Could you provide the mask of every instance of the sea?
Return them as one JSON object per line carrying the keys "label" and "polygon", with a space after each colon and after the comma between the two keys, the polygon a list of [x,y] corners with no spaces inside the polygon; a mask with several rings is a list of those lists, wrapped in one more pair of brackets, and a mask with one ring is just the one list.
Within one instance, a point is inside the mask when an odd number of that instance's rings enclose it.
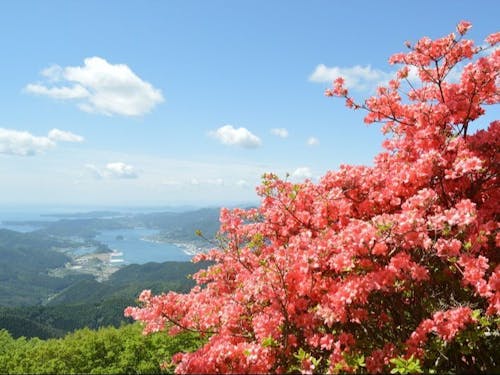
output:
{"label": "sea", "polygon": [[174,244],[154,242],[149,237],[157,235],[160,231],[143,228],[134,228],[132,229],[102,230],[96,237],[97,240],[105,244],[116,253],[123,253],[115,258],[121,259],[128,264],[143,264],[149,262],[182,261],[189,261],[193,256],[188,254],[184,248]]}
{"label": "sea", "polygon": [[[190,261],[192,256],[184,247],[170,243],[163,243],[151,241],[151,237],[159,233],[157,230],[142,228],[135,228],[131,229],[103,230],[96,237],[97,240],[105,244],[115,252],[112,258],[118,264],[142,264],[150,262],[181,261]],[[46,216],[47,212],[21,212],[2,210],[0,212],[0,228],[12,230],[25,233],[39,229],[41,227],[34,225],[23,225],[5,224],[4,221],[56,221],[60,219],[56,217]],[[76,251],[81,254],[93,250],[88,248],[81,248]]]}
{"label": "sea", "polygon": [[33,221],[57,221],[58,218],[47,216],[41,216],[46,213],[39,212],[17,211],[11,211],[3,209],[4,210],[0,210],[0,229],[7,229],[25,233],[26,232],[30,232],[38,229],[41,227],[34,225],[23,225],[7,224],[3,222],[7,221],[16,221],[20,222]]}

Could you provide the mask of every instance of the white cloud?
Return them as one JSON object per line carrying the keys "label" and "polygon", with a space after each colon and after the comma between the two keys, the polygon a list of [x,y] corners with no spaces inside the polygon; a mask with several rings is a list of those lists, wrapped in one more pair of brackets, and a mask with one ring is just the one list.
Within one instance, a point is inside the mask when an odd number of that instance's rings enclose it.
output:
{"label": "white cloud", "polygon": [[325,82],[330,83],[341,76],[345,81],[345,85],[347,88],[362,91],[368,91],[374,89],[375,87],[388,82],[393,77],[393,73],[385,72],[381,70],[372,68],[370,65],[363,66],[357,65],[350,67],[343,68],[338,66],[328,67],[323,64],[319,64],[315,69],[313,73],[309,76],[309,80],[313,82]]}
{"label": "white cloud", "polygon": [[1,128],[0,129],[0,153],[13,155],[26,156],[32,155],[43,152],[55,146],[55,142],[47,137],[43,137],[35,136],[28,132],[24,131],[19,131]]}
{"label": "white cloud", "polygon": [[49,82],[57,82],[63,79],[63,75],[64,71],[63,68],[58,65],[53,65],[47,68],[46,68],[41,71],[41,75],[45,77]]}
{"label": "white cloud", "polygon": [[79,142],[83,141],[83,137],[77,135],[72,133],[63,131],[56,129],[52,129],[47,136],[36,136],[26,131],[22,131],[0,128],[0,153],[5,154],[23,156],[30,156],[44,152],[56,146],[56,142]]}
{"label": "white cloud", "polygon": [[106,166],[105,172],[111,177],[118,178],[136,178],[138,177],[136,172],[134,168],[130,165],[126,164],[122,162],[114,162],[112,163],[108,163]]}
{"label": "white cloud", "polygon": [[51,97],[55,99],[67,100],[74,99],[81,99],[89,97],[90,93],[81,85],[74,85],[70,87],[52,87],[50,88],[40,84],[28,84],[25,88],[28,92],[39,95],[43,95]]}
{"label": "white cloud", "polygon": [[315,146],[320,144],[318,143],[320,143],[318,138],[312,136],[308,138],[307,143],[308,146]]}
{"label": "white cloud", "polygon": [[[343,68],[338,66],[328,67],[323,64],[319,64],[315,69],[313,73],[309,76],[309,80],[313,82],[321,82],[332,83],[336,78],[340,77],[344,78],[346,88],[353,89],[360,91],[372,91],[378,86],[387,85],[390,80],[396,77],[396,71],[388,72],[373,68],[369,65],[363,66],[358,65]],[[462,71],[464,64],[459,64],[446,76],[446,81],[452,83],[456,83],[460,81]],[[418,70],[415,66],[410,66],[407,78],[413,86],[418,85],[421,81],[418,74]]]}
{"label": "white cloud", "polygon": [[293,172],[291,176],[293,180],[302,180],[307,179],[312,177],[312,175],[311,171],[309,167],[299,167]]}
{"label": "white cloud", "polygon": [[54,128],[48,134],[48,138],[52,140],[52,141],[69,142],[83,142],[84,138],[83,137],[70,132],[64,131]]}
{"label": "white cloud", "polygon": [[249,184],[246,180],[242,179],[241,179],[236,182],[237,187],[244,188],[249,186]]}
{"label": "white cloud", "polygon": [[287,138],[289,134],[287,130],[288,129],[282,128],[274,128],[270,130],[272,134],[277,136],[281,138]]}
{"label": "white cloud", "polygon": [[76,66],[60,67],[55,65],[45,69],[41,73],[49,83],[62,82],[61,86],[48,86],[44,84],[29,84],[24,88],[28,92],[63,100],[76,100],[81,110],[108,115],[139,116],[148,113],[158,104],[164,101],[161,91],[139,77],[125,64],[110,64],[104,59],[97,56],[84,59],[84,66]]}
{"label": "white cloud", "polygon": [[197,180],[199,179],[193,178],[191,180],[191,185],[198,186],[196,185],[200,185],[200,182]]}
{"label": "white cloud", "polygon": [[209,135],[217,139],[222,143],[228,145],[234,145],[239,146],[245,148],[256,148],[260,146],[263,142],[258,137],[251,133],[248,129],[241,127],[236,129],[231,125],[224,125],[216,130],[209,132]]}
{"label": "white cloud", "polygon": [[93,164],[85,164],[84,167],[94,178],[99,179],[109,178],[124,179],[134,179],[138,177],[138,175],[134,167],[130,165],[126,164],[122,162],[113,162],[105,164],[105,167],[101,168],[98,167]]}

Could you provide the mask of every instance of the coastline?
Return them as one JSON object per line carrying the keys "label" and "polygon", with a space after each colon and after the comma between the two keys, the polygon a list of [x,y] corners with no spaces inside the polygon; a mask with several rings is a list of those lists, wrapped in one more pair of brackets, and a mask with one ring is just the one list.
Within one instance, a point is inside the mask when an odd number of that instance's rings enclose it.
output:
{"label": "coastline", "polygon": [[[72,252],[71,250],[65,253],[71,257],[71,262],[66,263],[64,267],[55,269],[50,272],[53,276],[62,277],[67,274],[72,273],[90,274],[94,277],[96,281],[101,282],[106,280],[114,273],[125,265],[122,251],[111,249],[111,252],[88,253],[79,255]],[[183,242],[162,240],[157,238],[142,237],[141,240],[154,243],[174,245],[187,255],[191,257],[208,250],[208,247],[203,247],[192,241],[187,241]]]}
{"label": "coastline", "polygon": [[153,237],[143,237],[139,239],[148,242],[159,244],[168,244],[173,245],[181,249],[186,255],[193,256],[208,250],[208,247],[203,247],[193,241],[172,241],[165,239],[158,238],[157,235]]}

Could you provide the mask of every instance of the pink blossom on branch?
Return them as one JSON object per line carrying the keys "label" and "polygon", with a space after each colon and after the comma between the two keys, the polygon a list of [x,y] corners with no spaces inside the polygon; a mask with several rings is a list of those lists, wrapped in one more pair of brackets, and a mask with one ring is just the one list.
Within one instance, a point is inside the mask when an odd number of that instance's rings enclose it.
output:
{"label": "pink blossom on branch", "polygon": [[[214,264],[192,276],[198,285],[189,293],[152,296],[148,290],[140,294],[141,307],[127,307],[125,314],[145,323],[145,333],[168,329],[173,334],[184,330],[200,332],[208,340],[198,351],[175,355],[176,372],[231,373],[310,372],[390,372],[393,357],[414,355],[423,361],[430,360],[429,340],[439,339],[451,344],[461,332],[477,324],[470,306],[482,314],[498,315],[500,311],[498,248],[500,241],[499,204],[500,200],[499,175],[500,121],[493,121],[487,129],[474,132],[474,122],[486,113],[486,105],[498,104],[498,78],[500,54],[497,50],[484,57],[472,41],[463,38],[471,24],[463,21],[457,25],[458,37],[453,34],[434,40],[423,38],[413,45],[408,42],[409,52],[392,55],[390,64],[403,64],[395,78],[363,103],[356,103],[338,78],[325,95],[344,99],[349,108],[366,110],[365,123],[380,123],[383,131],[391,136],[383,144],[385,150],[375,157],[373,167],[343,165],[336,171],[330,171],[316,184],[309,181],[296,184],[267,173],[257,190],[262,198],[260,208],[249,210],[221,210],[221,246],[195,257],[194,261],[209,260]],[[457,64],[466,61],[459,83],[449,83],[446,78]],[[409,70],[416,71],[421,82],[408,84]],[[497,33],[486,38],[491,45],[499,42]]]}

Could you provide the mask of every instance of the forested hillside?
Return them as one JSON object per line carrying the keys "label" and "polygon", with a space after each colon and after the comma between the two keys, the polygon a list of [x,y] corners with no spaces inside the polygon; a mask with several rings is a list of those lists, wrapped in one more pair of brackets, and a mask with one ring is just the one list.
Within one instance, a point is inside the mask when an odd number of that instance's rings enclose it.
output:
{"label": "forested hillside", "polygon": [[20,233],[0,228],[0,306],[36,305],[42,303],[51,295],[59,292],[81,280],[91,279],[86,275],[72,275],[62,278],[48,276],[48,271],[53,268],[60,267],[70,260],[68,256],[54,249],[72,246],[69,241],[62,239],[57,239],[38,233]]}
{"label": "forested hillside", "polygon": [[79,328],[88,327],[94,329],[110,325],[116,327],[130,320],[123,316],[123,311],[127,305],[133,304],[140,292],[144,289],[150,289],[156,293],[171,291],[186,292],[195,284],[188,276],[207,265],[202,263],[195,264],[187,262],[166,262],[164,263],[149,263],[142,265],[129,265],[113,274],[108,281],[100,283],[91,279],[81,280],[63,290],[45,306],[0,307],[0,328],[6,329],[15,337],[38,337],[43,338],[60,337],[66,333]]}

